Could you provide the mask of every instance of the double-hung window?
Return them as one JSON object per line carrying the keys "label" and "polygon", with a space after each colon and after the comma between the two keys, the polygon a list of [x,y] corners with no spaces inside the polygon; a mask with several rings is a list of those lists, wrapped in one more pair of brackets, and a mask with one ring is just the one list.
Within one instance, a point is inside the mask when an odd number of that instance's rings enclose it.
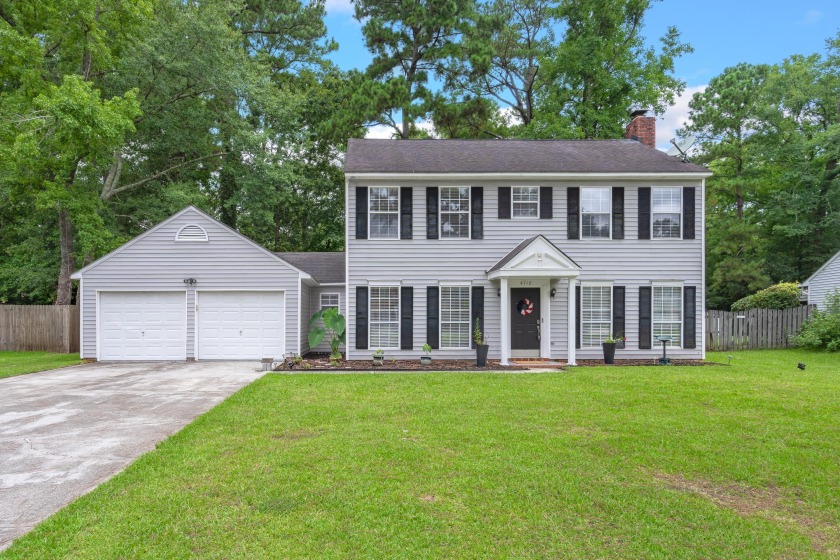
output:
{"label": "double-hung window", "polygon": [[370,301],[369,338],[370,347],[376,349],[395,348],[399,347],[399,288],[395,286],[370,286]]}
{"label": "double-hung window", "polygon": [[681,238],[681,192],[683,190],[679,187],[657,187],[652,189],[652,238]]}
{"label": "double-hung window", "polygon": [[440,348],[470,348],[471,325],[470,320],[470,286],[441,286],[440,291]]}
{"label": "double-hung window", "polygon": [[370,239],[397,239],[399,235],[399,187],[369,187]]}
{"label": "double-hung window", "polygon": [[339,308],[339,293],[322,293],[320,296],[320,309],[325,310],[329,308]]}
{"label": "double-hung window", "polygon": [[581,189],[581,239],[609,239],[611,235],[611,187],[586,187]]}
{"label": "double-hung window", "polygon": [[520,217],[537,218],[539,214],[539,187],[512,187],[512,217],[516,218]]}
{"label": "double-hung window", "polygon": [[440,187],[440,238],[470,238],[470,187]]}
{"label": "double-hung window", "polygon": [[674,347],[681,347],[682,317],[682,288],[678,286],[653,286],[652,292],[653,334],[654,343],[661,336],[673,337],[670,345]]}
{"label": "double-hung window", "polygon": [[612,305],[611,298],[612,290],[611,286],[589,286],[583,285],[581,291],[581,347],[599,347],[605,338],[611,335],[612,321]]}

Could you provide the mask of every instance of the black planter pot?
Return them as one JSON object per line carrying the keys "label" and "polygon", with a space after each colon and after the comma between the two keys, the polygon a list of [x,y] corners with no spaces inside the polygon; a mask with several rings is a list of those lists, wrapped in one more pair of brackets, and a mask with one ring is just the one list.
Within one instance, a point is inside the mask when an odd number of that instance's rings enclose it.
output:
{"label": "black planter pot", "polygon": [[605,364],[613,364],[615,355],[616,343],[611,343],[603,342],[602,344]]}
{"label": "black planter pot", "polygon": [[479,367],[485,367],[489,348],[489,345],[476,345],[476,365]]}

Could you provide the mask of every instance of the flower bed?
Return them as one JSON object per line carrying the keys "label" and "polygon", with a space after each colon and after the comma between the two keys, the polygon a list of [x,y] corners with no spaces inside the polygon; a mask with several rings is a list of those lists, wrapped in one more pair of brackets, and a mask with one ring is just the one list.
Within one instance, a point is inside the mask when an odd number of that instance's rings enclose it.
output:
{"label": "flower bed", "polygon": [[[386,359],[382,366],[372,366],[372,359],[348,361],[344,359],[336,361],[336,365],[331,365],[328,354],[309,354],[290,370],[296,372],[319,371],[523,371],[529,368],[521,366],[501,366],[498,360],[488,360],[486,367],[477,367],[474,359],[468,360],[433,360],[430,365],[422,365],[418,359],[404,360],[394,360]],[[286,365],[282,363],[276,367],[274,371],[290,371]]]}

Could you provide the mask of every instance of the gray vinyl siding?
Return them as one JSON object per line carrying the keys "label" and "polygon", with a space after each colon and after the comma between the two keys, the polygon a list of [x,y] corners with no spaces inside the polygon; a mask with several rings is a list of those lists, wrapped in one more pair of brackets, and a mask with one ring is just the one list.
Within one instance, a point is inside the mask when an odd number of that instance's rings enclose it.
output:
{"label": "gray vinyl siding", "polygon": [[[498,186],[511,186],[510,182],[483,181],[429,182],[348,181],[347,195],[349,216],[355,215],[355,186],[413,186],[413,240],[355,240],[355,219],[347,219],[348,294],[355,294],[355,287],[395,282],[414,287],[414,342],[412,352],[386,348],[387,357],[418,357],[426,340],[426,286],[435,286],[447,282],[467,282],[485,287],[485,331],[490,344],[490,358],[499,359],[501,337],[499,281],[488,282],[485,272],[524,239],[542,233],[583,268],[577,282],[608,281],[626,288],[626,323],[627,349],[618,351],[618,357],[653,357],[660,354],[660,349],[638,350],[638,288],[659,281],[677,281],[697,288],[697,350],[668,349],[674,357],[696,358],[703,355],[703,243],[702,184],[699,179],[652,183],[648,181],[578,182],[517,182],[516,185],[553,186],[553,219],[498,219]],[[640,186],[695,186],[696,240],[638,240],[638,190]],[[625,187],[625,240],[567,240],[566,187]],[[426,239],[426,186],[484,186],[483,239]],[[557,280],[551,283],[558,293],[551,302],[551,357],[561,359],[567,358],[568,320],[566,301],[568,288],[567,280]],[[355,301],[348,301],[348,359],[367,359],[371,350],[355,350]],[[441,358],[462,358],[474,356],[474,350],[435,350],[432,355]],[[595,347],[577,350],[577,358],[602,358],[602,351]]]}
{"label": "gray vinyl siding", "polygon": [[[310,289],[310,303],[302,318],[303,329],[305,332],[304,338],[308,338],[308,326],[311,316],[320,309],[320,296],[324,293],[337,293],[339,296],[339,310],[347,319],[346,308],[345,286],[318,286]],[[330,351],[328,342],[325,336],[325,340],[315,347],[308,349],[309,352],[325,353]],[[341,348],[343,352],[344,347],[342,344]]]}
{"label": "gray vinyl siding", "polygon": [[[285,304],[287,312],[285,335],[286,352],[298,352],[300,336],[297,321],[299,272],[197,211],[190,208],[142,238],[137,240],[83,273],[82,358],[96,358],[97,291],[152,291],[171,290],[186,291],[187,310],[187,358],[194,358],[195,342],[195,292],[205,290],[276,290],[285,292]],[[175,234],[182,226],[193,223],[200,225],[207,231],[209,242],[175,242]],[[185,287],[184,278],[197,278],[197,284],[192,287]]]}
{"label": "gray vinyl siding", "polygon": [[837,254],[820,270],[811,278],[808,281],[808,303],[817,305],[819,309],[825,310],[826,298],[834,289],[840,291],[840,254]]}

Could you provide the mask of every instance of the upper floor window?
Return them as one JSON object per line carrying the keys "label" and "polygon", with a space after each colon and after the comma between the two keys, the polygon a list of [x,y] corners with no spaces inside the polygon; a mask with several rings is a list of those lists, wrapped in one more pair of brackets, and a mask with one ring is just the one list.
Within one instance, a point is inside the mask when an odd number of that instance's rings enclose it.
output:
{"label": "upper floor window", "polygon": [[679,239],[681,236],[681,197],[682,189],[679,187],[658,187],[652,189],[652,238],[675,238]]}
{"label": "upper floor window", "polygon": [[586,239],[600,238],[607,239],[611,237],[610,225],[611,219],[611,187],[588,187],[581,189],[581,238]]}
{"label": "upper floor window", "polygon": [[535,218],[539,216],[539,187],[512,187],[512,217],[524,217]]}
{"label": "upper floor window", "polygon": [[470,238],[470,187],[440,187],[440,238]]}
{"label": "upper floor window", "polygon": [[320,309],[323,310],[330,308],[339,308],[339,293],[322,293],[320,296]]}
{"label": "upper floor window", "polygon": [[369,187],[370,239],[397,239],[399,235],[399,187]]}

